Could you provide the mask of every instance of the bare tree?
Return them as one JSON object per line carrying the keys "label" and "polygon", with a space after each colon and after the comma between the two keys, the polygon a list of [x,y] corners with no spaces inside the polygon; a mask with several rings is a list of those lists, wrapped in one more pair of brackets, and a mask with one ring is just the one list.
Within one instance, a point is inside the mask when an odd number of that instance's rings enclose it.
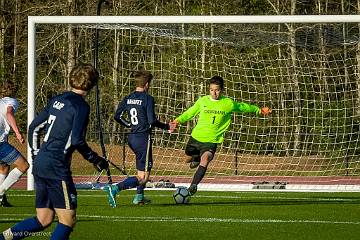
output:
{"label": "bare tree", "polygon": [[[0,20],[0,79],[2,83],[4,81],[5,63],[5,39],[6,29],[5,24],[6,26],[5,19],[5,12],[3,11],[1,11]],[[5,5],[5,0],[0,0],[0,9],[4,9]]]}
{"label": "bare tree", "polygon": [[[119,94],[120,88],[119,90],[118,80],[119,76],[118,72],[119,68],[119,62],[121,58],[121,64],[123,61],[123,51],[121,51],[121,45],[122,47],[121,40],[121,32],[124,30],[115,29],[114,32],[114,50],[113,63],[112,76],[112,80],[114,88],[113,95],[114,102],[113,103],[113,109],[115,113],[117,106]],[[122,7],[122,1],[120,1],[116,4],[114,4],[114,10],[117,15],[120,11]],[[113,123],[112,126],[112,131],[114,134],[117,130],[118,124]],[[116,141],[115,140],[115,136],[114,135],[109,137],[112,142]]]}
{"label": "bare tree", "polygon": [[[300,115],[300,94],[298,78],[297,67],[297,60],[296,37],[296,29],[294,24],[290,23],[286,23],[285,25],[288,31],[289,41],[289,48],[290,52],[289,64],[290,66],[286,69],[289,71],[288,75],[292,77],[293,88],[294,90],[293,95],[295,98],[293,99],[294,105],[294,112],[295,116]],[[295,122],[295,129],[293,130],[294,138],[293,155],[297,155],[300,148],[300,126],[301,124],[299,119],[295,117],[295,118],[291,120]],[[277,0],[275,4],[271,0],[267,0],[268,3],[272,8],[278,15],[282,14],[280,2],[281,1]],[[287,137],[285,132],[284,136],[282,140],[283,144],[283,149],[285,147],[286,155],[290,155],[290,145]],[[296,14],[296,0],[291,0],[290,11],[291,16]],[[282,126],[287,126],[287,114],[285,110],[282,117]],[[278,47],[278,54],[280,60],[282,56],[281,46]],[[284,110],[286,97],[285,94],[283,100],[281,104]],[[288,89],[282,85],[284,93],[288,92]],[[278,25],[278,31],[281,31],[281,25]]]}
{"label": "bare tree", "polygon": [[[327,78],[326,71],[325,73],[327,59],[326,54],[324,31],[324,28],[322,24],[320,24],[318,30],[319,43],[320,53],[320,66],[318,69],[319,76],[318,77],[320,84],[320,94],[321,102],[323,102],[323,99],[327,96],[323,96],[328,92],[327,88],[328,84],[327,83]],[[327,13],[328,0],[327,2],[326,0],[323,8],[322,3],[323,1],[319,0],[318,0],[316,5],[318,14],[320,15],[325,13],[326,15]]]}
{"label": "bare tree", "polygon": [[[292,23],[289,26],[290,49],[291,63],[292,66],[293,67],[289,68],[290,74],[291,77],[292,75],[292,81],[294,85],[294,90],[295,88],[294,95],[295,99],[294,100],[294,108],[295,116],[300,116],[301,112],[300,107],[300,94],[298,77],[297,68],[297,60],[296,37],[296,29]],[[300,133],[301,129],[300,125],[301,125],[299,118],[296,118],[297,123],[296,121],[294,132],[294,148],[293,155],[297,155],[300,148]],[[297,1],[295,0],[291,0],[291,15],[295,15],[296,13],[296,5]]]}
{"label": "bare tree", "polygon": [[[64,85],[66,89],[68,82],[67,80],[69,74],[71,70],[75,65],[76,63],[76,55],[75,51],[76,47],[76,36],[75,31],[72,25],[69,24],[68,27],[68,48],[67,65],[67,69],[66,76],[64,79]],[[76,15],[76,0],[68,0],[68,9],[69,15]]]}
{"label": "bare tree", "polygon": [[[344,62],[344,70],[345,84],[346,87],[349,82],[349,75],[347,66],[346,61],[347,58],[348,60],[348,51],[346,43],[347,33],[347,23],[343,23],[342,25],[343,43],[343,52],[345,61]],[[344,0],[341,0],[341,10],[343,15],[347,14],[346,13],[345,8],[345,4]]]}
{"label": "bare tree", "polygon": [[13,45],[14,43],[13,52],[13,67],[12,78],[15,83],[16,79],[16,75],[17,71],[16,67],[17,63],[18,43],[18,29],[20,22],[19,16],[18,11],[19,13],[20,2],[19,0],[15,0],[15,9],[14,26],[14,30]]}

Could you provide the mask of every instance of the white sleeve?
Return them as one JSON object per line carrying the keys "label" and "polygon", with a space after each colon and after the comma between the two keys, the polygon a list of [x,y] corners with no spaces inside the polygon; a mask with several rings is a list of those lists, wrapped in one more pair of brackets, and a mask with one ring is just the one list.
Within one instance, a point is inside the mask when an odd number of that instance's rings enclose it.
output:
{"label": "white sleeve", "polygon": [[17,99],[11,98],[6,98],[5,101],[4,100],[6,106],[12,106],[14,110],[14,114],[16,112],[19,106],[19,103]]}

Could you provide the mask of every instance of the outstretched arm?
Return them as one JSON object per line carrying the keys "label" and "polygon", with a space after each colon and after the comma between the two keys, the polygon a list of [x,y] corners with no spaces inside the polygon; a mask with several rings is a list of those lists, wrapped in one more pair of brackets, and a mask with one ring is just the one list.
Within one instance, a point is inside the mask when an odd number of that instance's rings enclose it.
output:
{"label": "outstretched arm", "polygon": [[169,130],[170,133],[174,132],[178,125],[182,124],[190,120],[196,116],[200,111],[200,104],[201,98],[197,100],[193,106],[192,106],[179,116],[175,119],[170,122],[169,125],[170,129]]}
{"label": "outstretched arm", "polygon": [[266,107],[259,108],[259,107],[255,105],[242,102],[235,102],[234,100],[234,111],[237,112],[254,112],[265,116],[270,114],[272,111],[270,108]]}
{"label": "outstretched arm", "polygon": [[20,132],[18,127],[16,121],[14,114],[14,108],[11,106],[7,106],[7,108],[6,117],[9,124],[15,133],[16,135],[17,140],[21,143],[24,143],[25,141],[21,133]]}

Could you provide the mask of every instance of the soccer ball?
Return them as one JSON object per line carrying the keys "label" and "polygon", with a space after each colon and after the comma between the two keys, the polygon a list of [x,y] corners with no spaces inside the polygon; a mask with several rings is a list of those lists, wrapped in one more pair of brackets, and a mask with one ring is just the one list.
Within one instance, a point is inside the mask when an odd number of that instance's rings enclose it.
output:
{"label": "soccer ball", "polygon": [[191,197],[190,193],[186,187],[181,186],[177,188],[173,194],[173,198],[174,198],[176,204],[186,204],[190,202]]}

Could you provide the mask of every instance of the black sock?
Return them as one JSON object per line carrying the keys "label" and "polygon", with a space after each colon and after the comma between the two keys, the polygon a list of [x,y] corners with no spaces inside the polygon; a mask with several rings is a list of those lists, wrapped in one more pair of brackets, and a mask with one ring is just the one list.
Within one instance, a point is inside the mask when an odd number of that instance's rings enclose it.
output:
{"label": "black sock", "polygon": [[191,185],[193,184],[198,185],[201,181],[205,175],[207,169],[208,168],[200,165],[197,170],[193,178]]}

